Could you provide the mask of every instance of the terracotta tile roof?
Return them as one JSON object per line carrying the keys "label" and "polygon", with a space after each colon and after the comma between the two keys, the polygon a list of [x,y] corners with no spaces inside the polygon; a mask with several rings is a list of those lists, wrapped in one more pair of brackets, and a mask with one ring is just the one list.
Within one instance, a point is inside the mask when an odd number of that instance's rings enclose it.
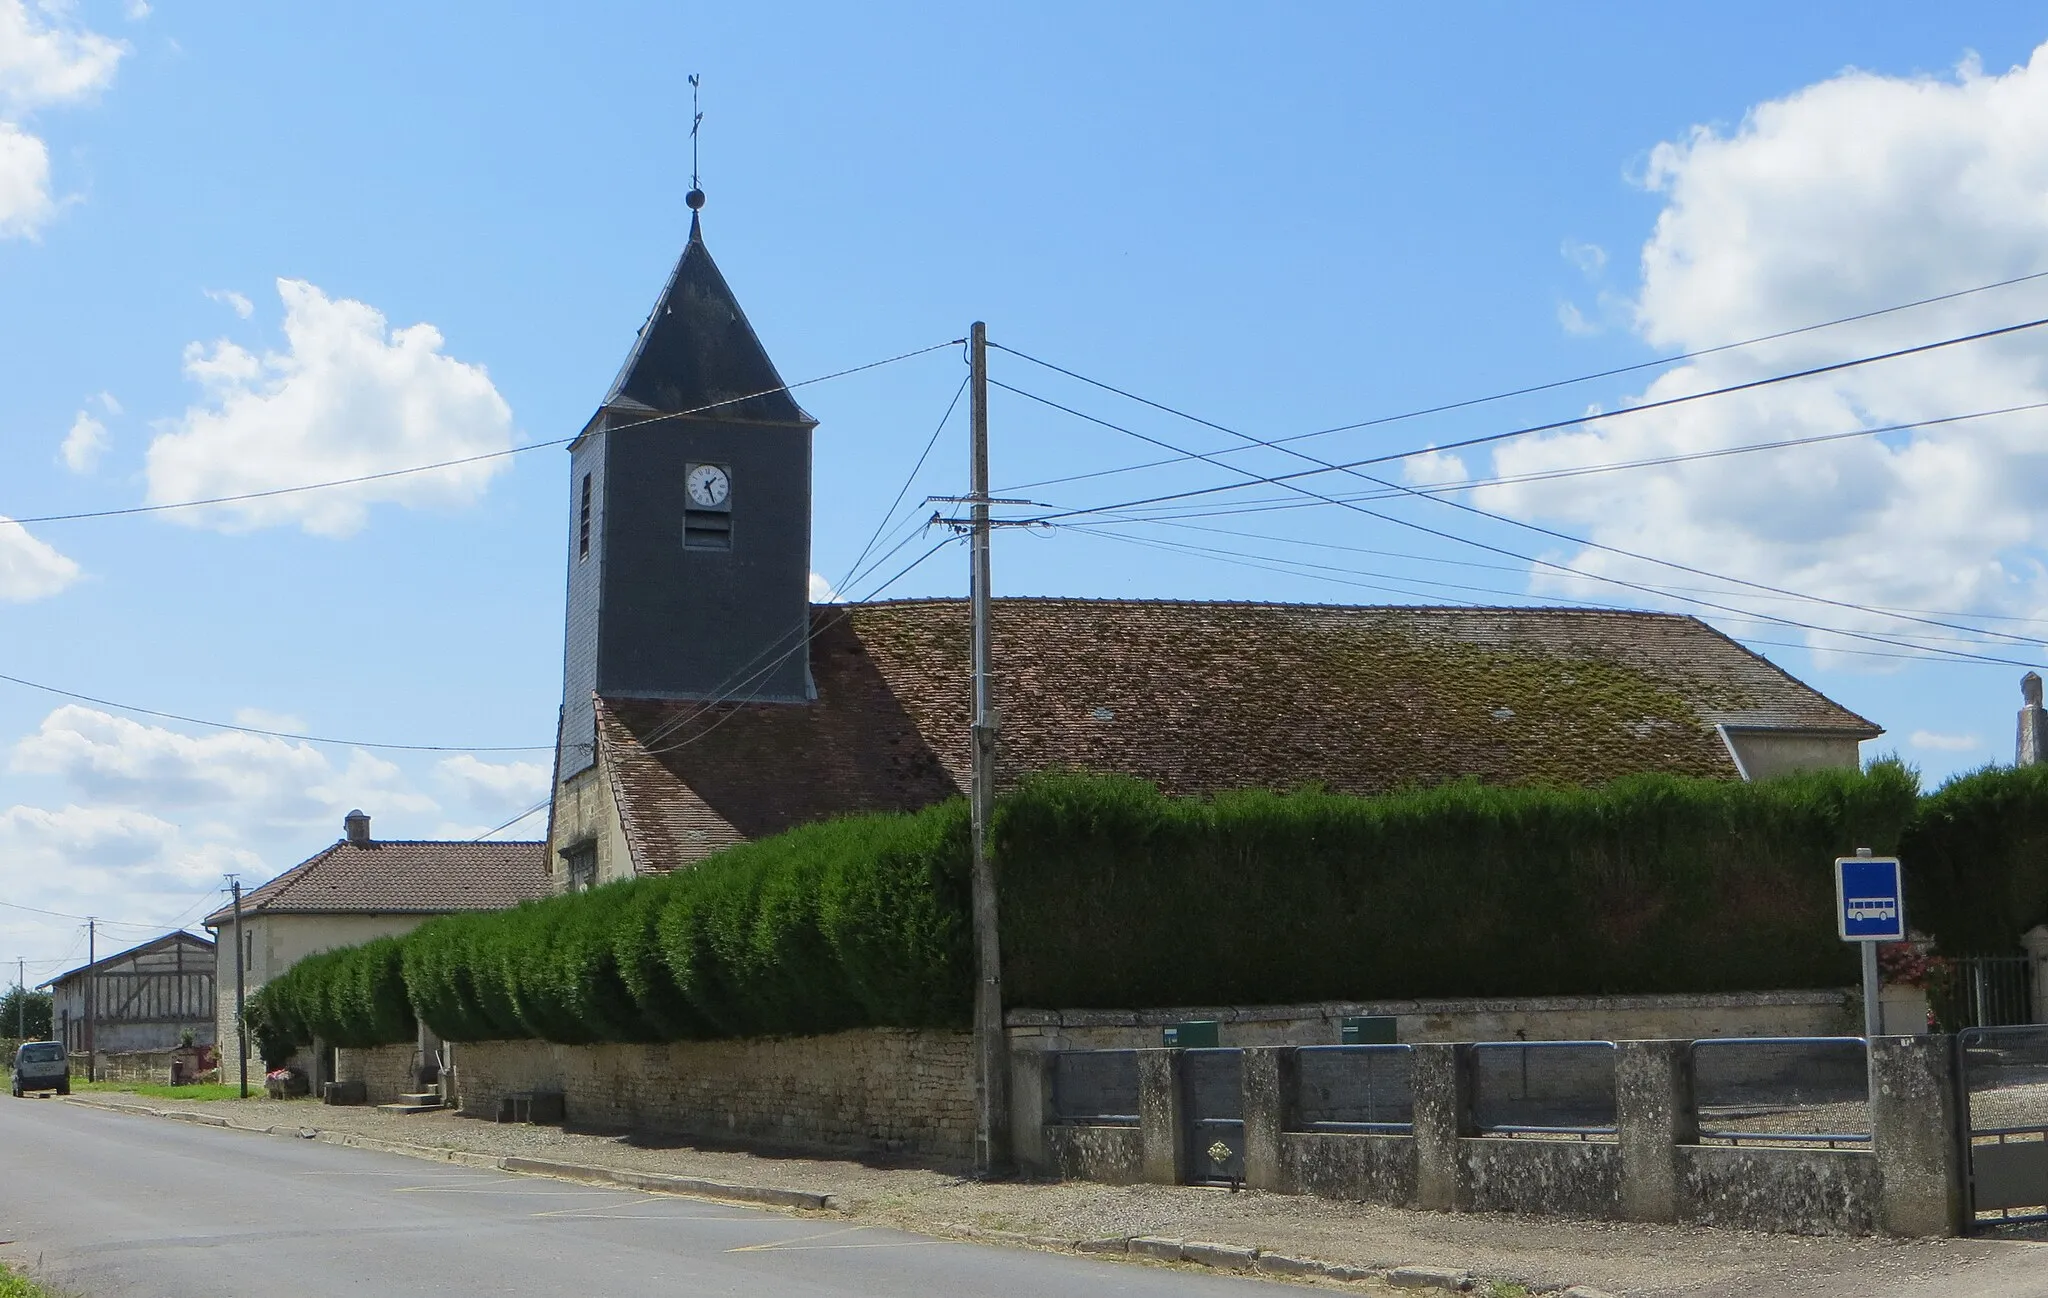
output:
{"label": "terracotta tile roof", "polygon": [[[343,839],[242,897],[243,914],[326,913],[330,914],[421,913],[499,909],[551,894],[544,843],[529,841],[374,840],[361,846]],[[204,925],[216,928],[233,918],[231,905],[206,918]]]}
{"label": "terracotta tile roof", "polygon": [[[1731,778],[1737,775],[1716,724],[1877,736],[1882,731],[1691,616],[1597,610],[1370,607],[1056,599],[998,599],[993,612],[1002,784],[1053,764],[1131,773],[1175,794],[1314,784],[1361,795],[1473,776],[1491,782],[1595,783],[1642,770]],[[811,705],[698,703],[614,698],[599,701],[600,745],[638,868],[665,869],[729,844],[839,813],[924,806],[964,788],[969,758],[968,620],[965,601],[935,600],[815,608],[811,657],[818,698]]]}

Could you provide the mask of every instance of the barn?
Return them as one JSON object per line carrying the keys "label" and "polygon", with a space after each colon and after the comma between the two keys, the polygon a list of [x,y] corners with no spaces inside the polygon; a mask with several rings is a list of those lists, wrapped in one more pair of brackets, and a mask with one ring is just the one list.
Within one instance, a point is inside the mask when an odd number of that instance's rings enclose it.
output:
{"label": "barn", "polygon": [[184,1043],[184,1034],[190,1031],[192,1044],[212,1045],[215,1037],[214,1003],[215,943],[181,930],[64,973],[46,984],[53,993],[53,1030],[74,1055],[169,1050]]}

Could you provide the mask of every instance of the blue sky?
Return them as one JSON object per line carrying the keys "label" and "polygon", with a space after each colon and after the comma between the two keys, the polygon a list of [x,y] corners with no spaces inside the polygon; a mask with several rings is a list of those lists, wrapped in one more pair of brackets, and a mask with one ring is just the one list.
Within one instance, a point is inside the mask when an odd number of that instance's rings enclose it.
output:
{"label": "blue sky", "polygon": [[[999,13],[898,6],[355,6],[323,13],[223,5],[0,1],[0,515],[27,519],[283,486],[569,436],[601,396],[685,236],[690,71],[704,75],[705,235],[786,378],[804,379],[956,338],[978,317],[1001,343],[1259,437],[1283,436],[1601,370],[2048,270],[2048,55],[2038,6],[1050,6]],[[1569,535],[1836,602],[1798,601],[1577,546],[1414,498],[1373,509],[1634,586],[1570,576],[1342,509],[1304,509],[1003,536],[995,561],[1003,592],[1365,602],[1573,600],[1700,610],[1692,596],[1744,611],[1704,614],[1889,731],[1866,755],[1896,750],[1934,779],[2008,755],[2017,678],[2043,627],[2040,414],[2025,412],[1934,431],[1462,493],[1458,499]],[[0,527],[0,672],[127,704],[293,732],[412,745],[548,745],[558,696],[567,481],[562,452],[546,447],[448,477],[219,508]],[[155,925],[203,912],[224,869],[260,881],[335,837],[341,810],[362,805],[385,836],[480,833],[540,797],[545,754],[384,752],[234,734],[74,703],[0,681],[0,900]],[[1820,383],[1380,470],[1412,485],[1567,468],[2031,404],[2048,381],[2026,335]],[[2045,280],[1796,340],[1307,443],[1332,460],[1407,450],[2048,315]],[[814,567],[836,584],[877,525],[961,380],[958,351],[944,350],[802,391],[818,432]],[[992,427],[999,487],[1160,459],[1158,448],[999,392]],[[1232,439],[997,354],[995,377],[1188,450],[1217,451]],[[1057,507],[1091,507],[1232,480],[1216,466],[1186,464],[1025,491]],[[54,961],[77,943],[69,918],[0,912],[0,951]],[[955,418],[910,497],[962,488],[965,426]],[[947,550],[887,593],[957,593],[965,562]],[[1903,648],[1913,643],[2009,660],[1980,664]],[[1301,467],[1273,453],[1240,462],[1265,474]]]}

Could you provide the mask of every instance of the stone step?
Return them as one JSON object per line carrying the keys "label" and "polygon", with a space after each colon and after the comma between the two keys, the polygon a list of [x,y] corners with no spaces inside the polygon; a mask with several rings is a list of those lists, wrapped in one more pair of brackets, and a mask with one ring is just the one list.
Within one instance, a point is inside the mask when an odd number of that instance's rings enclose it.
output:
{"label": "stone step", "polygon": [[403,1102],[382,1104],[375,1107],[380,1111],[403,1115],[407,1115],[438,1111],[443,1107],[437,1098],[433,1102],[416,1104]]}
{"label": "stone step", "polygon": [[438,1091],[432,1092],[403,1093],[398,1096],[398,1103],[414,1106],[428,1106],[437,1107],[442,1104],[442,1097]]}

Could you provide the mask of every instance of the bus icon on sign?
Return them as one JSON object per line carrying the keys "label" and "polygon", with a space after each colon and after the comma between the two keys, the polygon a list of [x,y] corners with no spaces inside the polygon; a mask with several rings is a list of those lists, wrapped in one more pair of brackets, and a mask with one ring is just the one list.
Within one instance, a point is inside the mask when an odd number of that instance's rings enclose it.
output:
{"label": "bus icon on sign", "polygon": [[1900,941],[1906,938],[1901,875],[1897,858],[1859,857],[1839,858],[1836,863],[1839,934],[1844,941]]}

